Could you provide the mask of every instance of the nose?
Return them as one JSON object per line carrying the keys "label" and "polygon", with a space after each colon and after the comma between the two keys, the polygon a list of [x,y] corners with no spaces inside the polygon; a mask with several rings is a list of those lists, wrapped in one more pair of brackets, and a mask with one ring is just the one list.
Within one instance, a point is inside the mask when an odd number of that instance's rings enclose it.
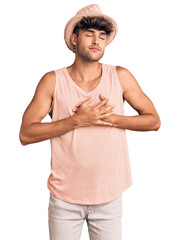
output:
{"label": "nose", "polygon": [[98,46],[99,43],[98,36],[94,35],[93,38],[93,44],[97,44]]}

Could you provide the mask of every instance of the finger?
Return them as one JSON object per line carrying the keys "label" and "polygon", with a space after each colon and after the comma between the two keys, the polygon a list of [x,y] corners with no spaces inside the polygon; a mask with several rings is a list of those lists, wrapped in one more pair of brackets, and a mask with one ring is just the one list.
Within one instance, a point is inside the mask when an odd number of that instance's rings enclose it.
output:
{"label": "finger", "polygon": [[101,100],[104,100],[106,98],[101,94],[99,95]]}
{"label": "finger", "polygon": [[[99,97],[101,101],[105,99],[105,97],[101,94],[99,94]],[[105,106],[109,106],[111,105],[107,102],[103,105]],[[99,110],[101,109],[100,107]]]}
{"label": "finger", "polygon": [[109,102],[106,102],[103,107],[101,107],[99,110],[102,108],[102,110],[104,106],[105,107],[113,106],[114,105],[110,105]]}
{"label": "finger", "polygon": [[92,108],[95,110],[96,110],[103,106],[108,100],[109,102],[109,99],[105,99],[103,100]]}
{"label": "finger", "polygon": [[81,103],[76,105],[77,108],[82,104],[91,102],[93,100],[92,97],[90,97]]}
{"label": "finger", "polygon": [[91,98],[83,102],[83,105],[87,106],[91,106],[88,104],[90,103],[94,100]]}
{"label": "finger", "polygon": [[105,97],[101,95],[103,94],[99,94],[100,101],[101,100],[105,99],[103,98]]}
{"label": "finger", "polygon": [[90,97],[83,102],[84,103],[88,103],[92,101],[93,100],[92,97]]}
{"label": "finger", "polygon": [[109,107],[105,107],[100,110],[99,111],[100,114],[107,113],[110,111],[112,111],[112,109],[116,106],[107,106]]}
{"label": "finger", "polygon": [[104,107],[110,106],[111,105],[107,102],[106,102],[103,107],[102,106],[99,110]]}
{"label": "finger", "polygon": [[105,122],[101,120],[99,120],[97,125],[108,126],[113,126],[113,123]]}
{"label": "finger", "polygon": [[114,112],[109,112],[111,113],[106,113],[102,115],[101,114],[101,119],[104,118],[106,118],[112,115],[114,115]]}

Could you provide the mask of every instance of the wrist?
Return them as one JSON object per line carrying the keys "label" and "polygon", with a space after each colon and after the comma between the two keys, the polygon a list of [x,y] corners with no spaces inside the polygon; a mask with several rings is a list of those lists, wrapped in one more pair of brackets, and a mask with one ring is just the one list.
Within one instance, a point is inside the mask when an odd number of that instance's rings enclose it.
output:
{"label": "wrist", "polygon": [[73,123],[75,128],[81,127],[81,125],[79,117],[77,114],[74,114],[72,117]]}

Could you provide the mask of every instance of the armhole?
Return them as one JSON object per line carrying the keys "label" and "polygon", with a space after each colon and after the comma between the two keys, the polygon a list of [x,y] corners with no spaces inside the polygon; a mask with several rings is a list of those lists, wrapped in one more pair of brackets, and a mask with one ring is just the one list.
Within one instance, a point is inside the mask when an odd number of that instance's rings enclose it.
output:
{"label": "armhole", "polygon": [[115,71],[115,76],[118,82],[117,84],[118,84],[120,90],[122,105],[123,111],[122,115],[126,114],[125,113],[124,104],[123,92],[120,82],[117,71],[116,67],[115,65],[115,69],[114,73]]}
{"label": "armhole", "polygon": [[120,89],[122,97],[123,99],[123,92],[120,82],[117,72],[116,66],[114,66],[115,70],[114,70],[116,78],[118,82],[118,85]]}
{"label": "armhole", "polygon": [[56,91],[57,85],[56,87],[57,83],[57,70],[54,70],[55,74],[55,82],[53,96],[52,107],[52,111],[53,109],[56,95]]}

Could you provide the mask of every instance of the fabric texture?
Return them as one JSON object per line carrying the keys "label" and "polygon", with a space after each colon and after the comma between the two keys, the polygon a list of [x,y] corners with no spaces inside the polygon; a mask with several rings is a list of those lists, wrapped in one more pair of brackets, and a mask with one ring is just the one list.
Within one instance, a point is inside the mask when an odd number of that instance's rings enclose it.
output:
{"label": "fabric texture", "polygon": [[63,201],[57,198],[50,193],[48,212],[48,218],[49,232],[50,240],[80,240],[81,235],[83,226],[84,220],[86,220],[90,240],[122,240],[122,195],[114,200],[107,203],[94,205],[90,205],[74,204]]}
{"label": "fabric texture", "polygon": [[[126,135],[126,130],[115,127],[107,126],[91,126],[87,127],[80,127],[60,136],[50,139],[51,145],[51,173],[48,178],[47,185],[51,193],[59,199],[72,203],[79,204],[99,204],[111,201],[121,195],[126,189],[132,185],[131,173]],[[52,121],[57,121],[71,116],[75,113],[71,111],[76,105],[84,101],[91,96],[94,100],[88,104],[93,106],[100,102],[99,96],[100,92],[104,96],[109,98],[109,104],[114,105],[114,110],[115,114],[124,115],[124,111],[122,90],[116,70],[116,66],[102,63],[102,75],[99,84],[92,91],[87,92],[78,86],[71,78],[66,67],[55,70],[56,78],[52,108]]]}

